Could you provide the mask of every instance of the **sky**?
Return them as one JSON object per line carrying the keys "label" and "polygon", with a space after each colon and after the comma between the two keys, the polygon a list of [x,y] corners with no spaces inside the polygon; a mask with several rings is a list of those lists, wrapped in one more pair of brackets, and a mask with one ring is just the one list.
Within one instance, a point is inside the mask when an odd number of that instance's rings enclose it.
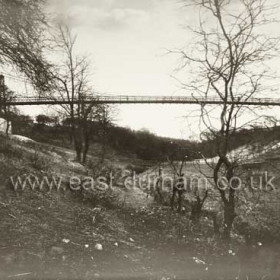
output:
{"label": "sky", "polygon": [[[188,7],[183,7],[182,1],[178,0],[48,0],[48,11],[55,21],[60,21],[67,24],[78,37],[76,49],[77,53],[88,55],[91,61],[92,69],[92,85],[95,91],[102,94],[145,95],[181,95],[192,94],[182,90],[180,83],[173,77],[177,75],[176,68],[180,65],[179,56],[168,54],[168,51],[187,46],[193,36],[185,27],[197,24],[198,14]],[[187,118],[193,111],[196,116],[198,106],[188,105],[121,105],[115,108],[113,117],[116,124],[134,129],[146,129],[158,135],[179,138],[189,139],[196,138],[199,132],[197,119]],[[36,115],[42,111],[46,113],[52,112],[49,108],[35,108],[27,107],[23,110],[32,115]],[[19,91],[23,94],[29,90],[26,84],[21,84]],[[184,75],[179,77],[184,81]]]}
{"label": "sky", "polygon": [[[63,20],[72,27],[74,33],[78,34],[77,47],[80,53],[89,54],[92,62],[93,70],[92,80],[95,91],[106,94],[143,95],[173,95],[182,94],[178,91],[180,88],[178,82],[172,77],[178,62],[178,56],[169,55],[167,51],[182,46],[186,43],[187,36],[185,26],[191,18],[182,7],[182,3],[175,0],[64,0],[52,0],[50,8],[58,14],[58,18]],[[115,121],[118,125],[125,126],[135,129],[145,128],[159,135],[180,138],[187,138],[189,133],[186,129],[186,125],[183,117],[189,106],[169,105],[122,105],[117,107],[114,117]]]}

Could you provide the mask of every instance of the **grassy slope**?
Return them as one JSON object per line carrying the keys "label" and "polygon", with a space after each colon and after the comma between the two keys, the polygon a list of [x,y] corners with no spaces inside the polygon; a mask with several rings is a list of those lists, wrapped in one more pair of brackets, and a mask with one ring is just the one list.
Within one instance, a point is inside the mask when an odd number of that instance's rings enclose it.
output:
{"label": "grassy slope", "polygon": [[[85,195],[80,192],[62,191],[32,191],[28,189],[15,192],[9,181],[10,176],[20,175],[30,173],[38,175],[54,172],[65,177],[84,175],[88,174],[86,168],[69,160],[75,155],[72,151],[34,143],[25,143],[0,136],[1,145],[0,171],[0,203],[1,213],[0,252],[1,279],[8,275],[19,274],[31,271],[33,277],[46,277],[56,279],[61,273],[75,279],[81,277],[91,278],[95,273],[106,272],[106,268],[110,263],[111,273],[122,273],[122,268],[131,266],[131,270],[125,272],[129,275],[133,270],[132,262],[134,253],[137,252],[137,247],[133,242],[129,241],[130,235],[124,228],[125,226],[118,216],[118,207],[110,204],[129,196],[120,190],[107,196],[109,209],[103,208],[101,212],[96,214],[94,209],[101,206],[97,195]],[[94,248],[97,242],[104,246],[104,251],[98,253]],[[62,239],[70,239],[69,244],[64,243]],[[129,251],[130,255],[126,256],[122,250]],[[95,263],[99,263],[98,270]],[[96,221],[92,221],[96,215]],[[109,200],[112,195],[114,199]],[[115,243],[119,244],[118,248]]]}
{"label": "grassy slope", "polygon": [[[145,195],[119,189],[112,193],[108,193],[102,196],[95,194],[84,194],[67,190],[63,192],[30,191],[15,192],[9,183],[9,177],[18,174],[30,173],[39,174],[54,171],[65,176],[87,174],[87,169],[72,162],[73,151],[47,145],[20,142],[0,136],[0,215],[1,219],[0,234],[0,279],[129,279],[176,279],[196,279],[234,279],[242,267],[240,274],[263,275],[268,272],[276,275],[279,271],[274,267],[277,256],[274,249],[269,251],[269,261],[265,249],[253,247],[250,260],[241,245],[234,241],[231,248],[238,255],[234,256],[222,247],[217,245],[212,236],[212,224],[204,219],[202,228],[193,229],[189,224],[188,218],[171,212],[169,208],[152,205]],[[96,243],[102,244],[103,250],[98,252],[95,248]],[[260,263],[256,272],[251,271],[251,263],[255,270],[256,263]],[[96,214],[96,207],[103,209]],[[70,243],[65,243],[62,239],[68,239]],[[206,263],[198,262],[195,257]]]}
{"label": "grassy slope", "polygon": [[[280,208],[280,148],[272,150],[269,150],[265,153],[261,153],[257,158],[253,157],[245,162],[237,171],[242,181],[242,189],[236,193],[240,200],[236,203],[236,207],[238,216],[235,223],[236,229],[236,233],[244,235],[245,231],[249,231],[251,239],[268,242],[280,242],[280,238],[278,233],[280,230],[280,218],[279,214]],[[213,171],[205,164],[199,163],[187,162],[184,166],[182,170],[186,177],[191,178],[198,178],[203,179],[203,175],[211,177]],[[218,191],[211,187],[211,179],[207,186],[211,188],[204,206],[204,210],[222,211],[222,206],[220,196]],[[174,170],[170,165],[166,163],[163,169],[164,176],[173,176]],[[190,193],[185,193],[184,207],[188,208],[191,200],[196,198]],[[150,168],[143,174],[157,176],[158,172],[158,168]],[[262,186],[263,190],[251,191],[249,187],[251,178],[254,180],[254,187],[258,187]],[[274,176],[273,183],[276,190],[272,190],[269,185],[267,190],[265,182]],[[180,163],[175,163],[176,168],[180,170]],[[169,204],[170,194],[167,195],[167,202]],[[201,197],[205,194],[203,193]]]}

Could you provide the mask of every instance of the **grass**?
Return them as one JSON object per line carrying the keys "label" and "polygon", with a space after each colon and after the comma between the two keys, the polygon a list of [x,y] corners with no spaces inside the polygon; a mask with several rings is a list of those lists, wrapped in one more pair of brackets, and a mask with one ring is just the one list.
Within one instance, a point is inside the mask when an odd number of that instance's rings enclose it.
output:
{"label": "grass", "polygon": [[[272,245],[262,240],[262,246],[258,245],[259,239],[252,240],[252,244],[246,244],[244,238],[237,232],[230,246],[222,244],[214,237],[212,224],[209,219],[203,218],[200,226],[193,227],[187,215],[181,215],[155,203],[144,194],[133,190],[129,191],[122,188],[117,188],[110,192],[75,192],[68,189],[64,191],[14,191],[9,183],[9,177],[18,174],[31,173],[40,176],[45,173],[54,172],[68,177],[73,175],[82,176],[90,174],[91,170],[72,161],[74,153],[70,150],[45,144],[19,142],[0,135],[0,217],[1,221],[0,232],[0,279],[146,279],[237,279],[261,279],[267,275],[267,279],[279,279],[279,241]],[[258,223],[258,217],[255,213],[256,226],[269,222],[276,234],[278,228],[272,225],[279,220],[279,214],[275,215],[275,220],[269,218],[272,212],[266,211]],[[100,175],[109,171],[112,166],[107,166],[100,170]],[[96,243],[103,245],[103,251],[95,250]],[[259,214],[265,208],[257,208]]]}

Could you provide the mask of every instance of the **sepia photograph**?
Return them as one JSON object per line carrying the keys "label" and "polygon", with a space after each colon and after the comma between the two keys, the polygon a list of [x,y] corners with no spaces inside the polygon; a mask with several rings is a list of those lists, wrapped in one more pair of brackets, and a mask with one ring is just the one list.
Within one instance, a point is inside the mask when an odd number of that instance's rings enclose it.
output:
{"label": "sepia photograph", "polygon": [[276,0],[0,0],[0,280],[280,280],[280,3]]}

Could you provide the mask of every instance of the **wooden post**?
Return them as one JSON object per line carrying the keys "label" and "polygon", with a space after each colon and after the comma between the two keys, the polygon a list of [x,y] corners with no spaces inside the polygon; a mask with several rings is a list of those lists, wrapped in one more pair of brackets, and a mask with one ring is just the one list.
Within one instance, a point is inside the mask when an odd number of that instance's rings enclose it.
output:
{"label": "wooden post", "polygon": [[0,115],[2,115],[3,107],[4,94],[5,92],[4,93],[5,87],[5,82],[4,77],[1,73],[0,76]]}

